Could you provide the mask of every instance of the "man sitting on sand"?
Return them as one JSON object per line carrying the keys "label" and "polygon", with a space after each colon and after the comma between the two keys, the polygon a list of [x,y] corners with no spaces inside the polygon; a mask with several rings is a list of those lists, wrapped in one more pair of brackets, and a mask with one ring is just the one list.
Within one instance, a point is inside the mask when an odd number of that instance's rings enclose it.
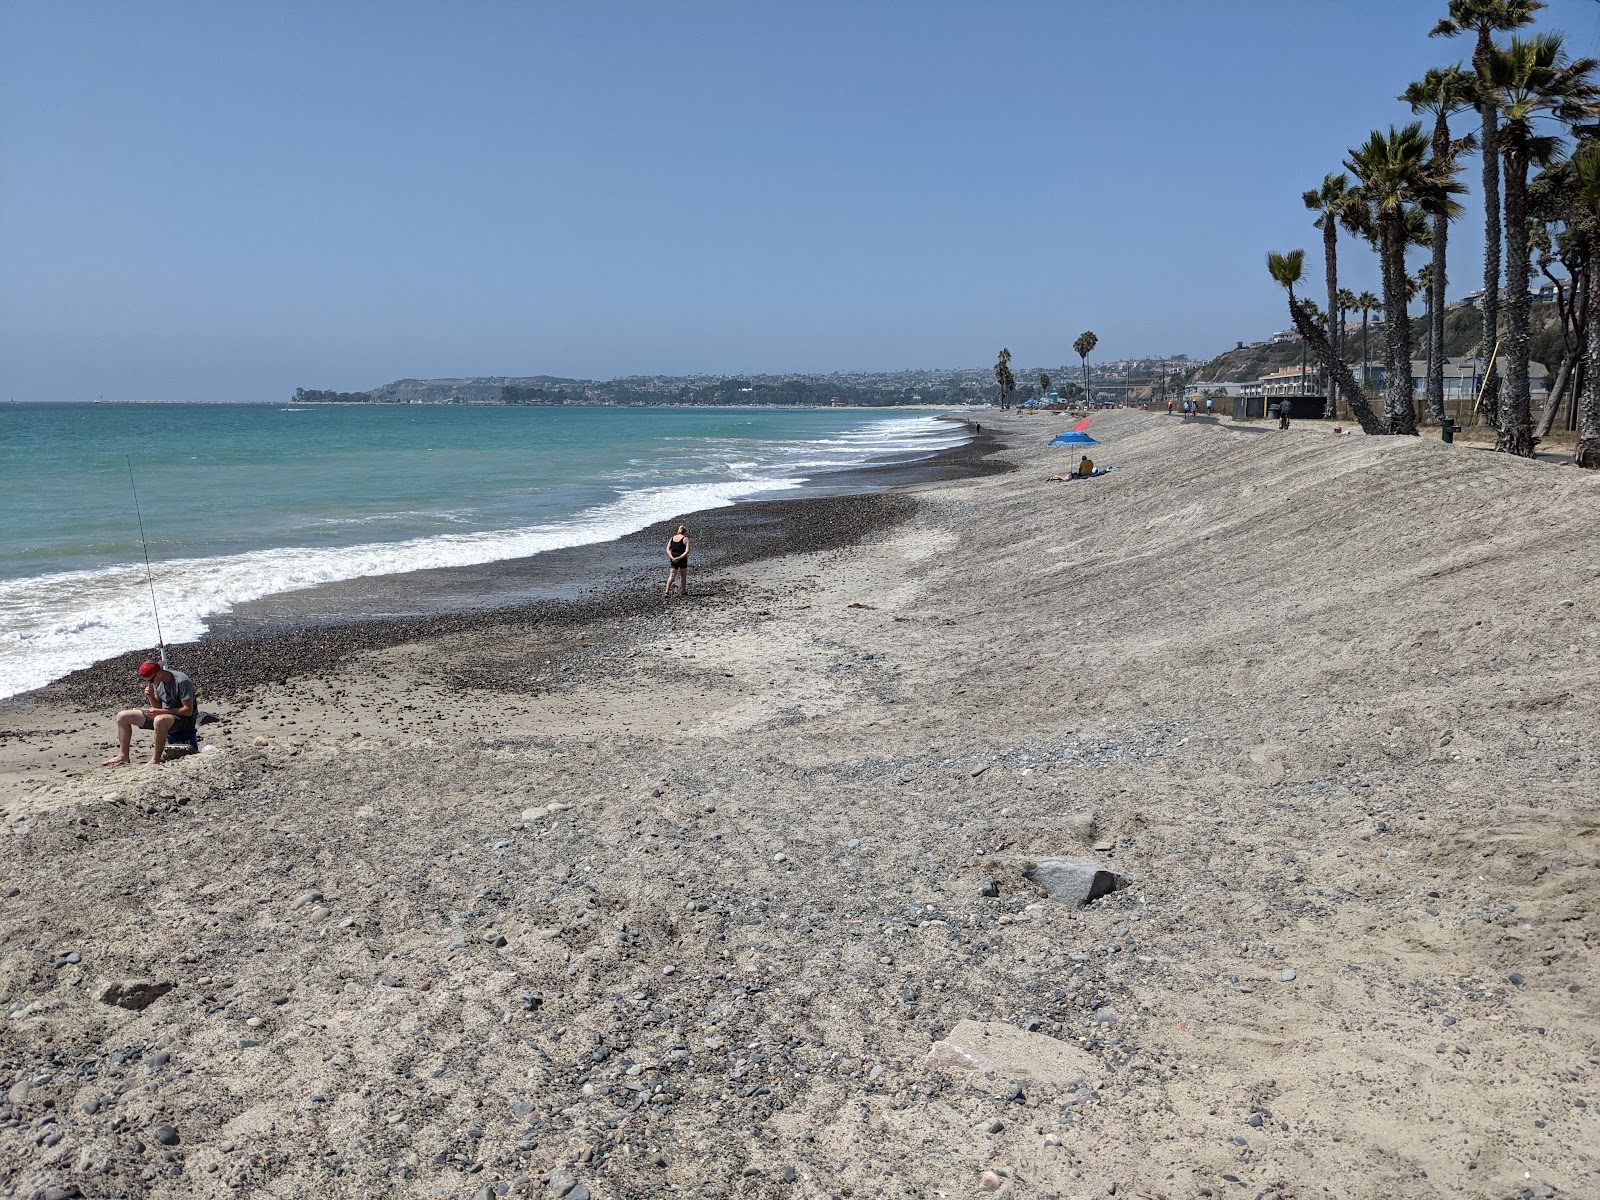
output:
{"label": "man sitting on sand", "polygon": [[1076,473],[1081,477],[1089,477],[1093,475],[1095,469],[1093,461],[1086,455],[1082,456]]}
{"label": "man sitting on sand", "polygon": [[193,736],[197,715],[197,690],[192,680],[184,673],[166,669],[154,662],[147,661],[138,668],[138,675],[145,682],[144,693],[152,707],[123,710],[116,717],[119,742],[119,752],[102,765],[129,765],[132,731],[136,728],[153,730],[154,743],[150,764],[160,764],[169,738],[189,739]]}

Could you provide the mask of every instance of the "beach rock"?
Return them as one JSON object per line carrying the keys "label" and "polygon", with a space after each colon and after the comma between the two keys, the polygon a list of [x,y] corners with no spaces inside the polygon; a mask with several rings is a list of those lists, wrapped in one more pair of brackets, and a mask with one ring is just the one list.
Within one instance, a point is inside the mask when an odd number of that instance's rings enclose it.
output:
{"label": "beach rock", "polygon": [[529,808],[522,811],[521,820],[525,822],[535,822],[558,813],[570,810],[573,806],[569,803],[556,801],[539,807]]}
{"label": "beach rock", "polygon": [[11,1086],[7,1093],[7,1103],[13,1107],[18,1107],[25,1103],[31,1090],[30,1082],[25,1079],[18,1079]]}
{"label": "beach rock", "polygon": [[156,1127],[152,1132],[152,1137],[160,1144],[166,1146],[175,1146],[179,1144],[181,1139],[177,1130],[171,1124],[163,1124]]}
{"label": "beach rock", "polygon": [[1115,891],[1129,887],[1131,881],[1092,862],[1059,858],[1047,858],[1037,863],[1025,866],[1022,874],[1056,900],[1081,907]]}
{"label": "beach rock", "polygon": [[317,890],[309,890],[298,895],[291,903],[291,910],[296,910],[324,899],[323,894]]}
{"label": "beach rock", "polygon": [[133,1011],[143,1010],[163,995],[172,990],[175,985],[170,982],[160,982],[147,979],[128,979],[106,983],[100,988],[95,997],[99,1002]]}
{"label": "beach rock", "polygon": [[960,1021],[943,1039],[934,1043],[926,1060],[931,1066],[973,1072],[985,1078],[991,1071],[998,1080],[1028,1079],[1043,1084],[1066,1086],[1069,1080],[1080,1079],[1098,1065],[1098,1060],[1085,1051],[1042,1034],[1030,1033],[1000,1022],[979,1022],[968,1019]]}
{"label": "beach rock", "polygon": [[1097,812],[1092,810],[1071,814],[1064,819],[1063,823],[1068,831],[1085,843],[1093,843],[1099,831],[1099,818]]}
{"label": "beach rock", "polygon": [[992,1192],[999,1190],[1002,1185],[1001,1179],[992,1171],[984,1171],[980,1177],[980,1186],[983,1191]]}
{"label": "beach rock", "polygon": [[989,877],[984,877],[981,881],[979,887],[979,896],[985,898],[998,898],[1000,894],[998,885],[994,879]]}

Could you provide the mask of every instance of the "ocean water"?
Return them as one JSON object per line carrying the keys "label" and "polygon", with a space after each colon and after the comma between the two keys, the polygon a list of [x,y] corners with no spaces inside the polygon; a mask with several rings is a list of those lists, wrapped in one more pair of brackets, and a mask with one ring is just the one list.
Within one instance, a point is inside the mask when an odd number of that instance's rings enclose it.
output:
{"label": "ocean water", "polygon": [[[167,643],[198,638],[208,619],[246,600],[335,580],[493,561],[612,539],[675,515],[820,485],[842,469],[925,458],[966,440],[962,427],[926,414],[859,410],[529,408],[414,406],[109,405],[0,405],[0,697],[34,688],[107,656],[156,644],[155,611]],[[157,603],[153,611],[134,499],[136,486]]]}

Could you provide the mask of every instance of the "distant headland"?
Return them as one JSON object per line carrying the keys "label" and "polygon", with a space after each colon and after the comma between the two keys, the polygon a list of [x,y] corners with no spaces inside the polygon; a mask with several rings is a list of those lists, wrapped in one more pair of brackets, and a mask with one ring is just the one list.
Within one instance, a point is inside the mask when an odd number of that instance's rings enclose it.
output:
{"label": "distant headland", "polygon": [[433,405],[726,406],[749,405],[873,407],[982,403],[986,387],[993,388],[988,372],[978,369],[891,373],[761,376],[637,376],[605,381],[562,378],[550,376],[401,379],[367,391],[351,392],[296,388],[292,401],[306,404],[429,404]]}

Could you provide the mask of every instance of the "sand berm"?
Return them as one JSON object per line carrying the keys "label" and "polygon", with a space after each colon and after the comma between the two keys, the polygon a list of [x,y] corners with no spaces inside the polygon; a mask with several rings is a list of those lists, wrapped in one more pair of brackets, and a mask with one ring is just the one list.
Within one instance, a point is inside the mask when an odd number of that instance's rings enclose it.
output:
{"label": "sand berm", "polygon": [[[1047,418],[984,416],[1012,470],[899,492],[906,518],[816,552],[730,564],[696,580],[705,595],[580,622],[494,621],[343,655],[325,673],[208,692],[214,750],[156,769],[98,770],[118,693],[77,708],[61,687],[6,703],[0,745],[0,1191],[9,1196],[556,1197],[750,1196],[1589,1197],[1600,1195],[1596,696],[1600,681],[1600,478],[1460,446],[1119,413],[1095,421],[1105,478],[1049,484],[1077,455],[1045,446]],[[1045,895],[1027,876],[1048,857],[1087,861],[1129,883],[1083,907]]]}

